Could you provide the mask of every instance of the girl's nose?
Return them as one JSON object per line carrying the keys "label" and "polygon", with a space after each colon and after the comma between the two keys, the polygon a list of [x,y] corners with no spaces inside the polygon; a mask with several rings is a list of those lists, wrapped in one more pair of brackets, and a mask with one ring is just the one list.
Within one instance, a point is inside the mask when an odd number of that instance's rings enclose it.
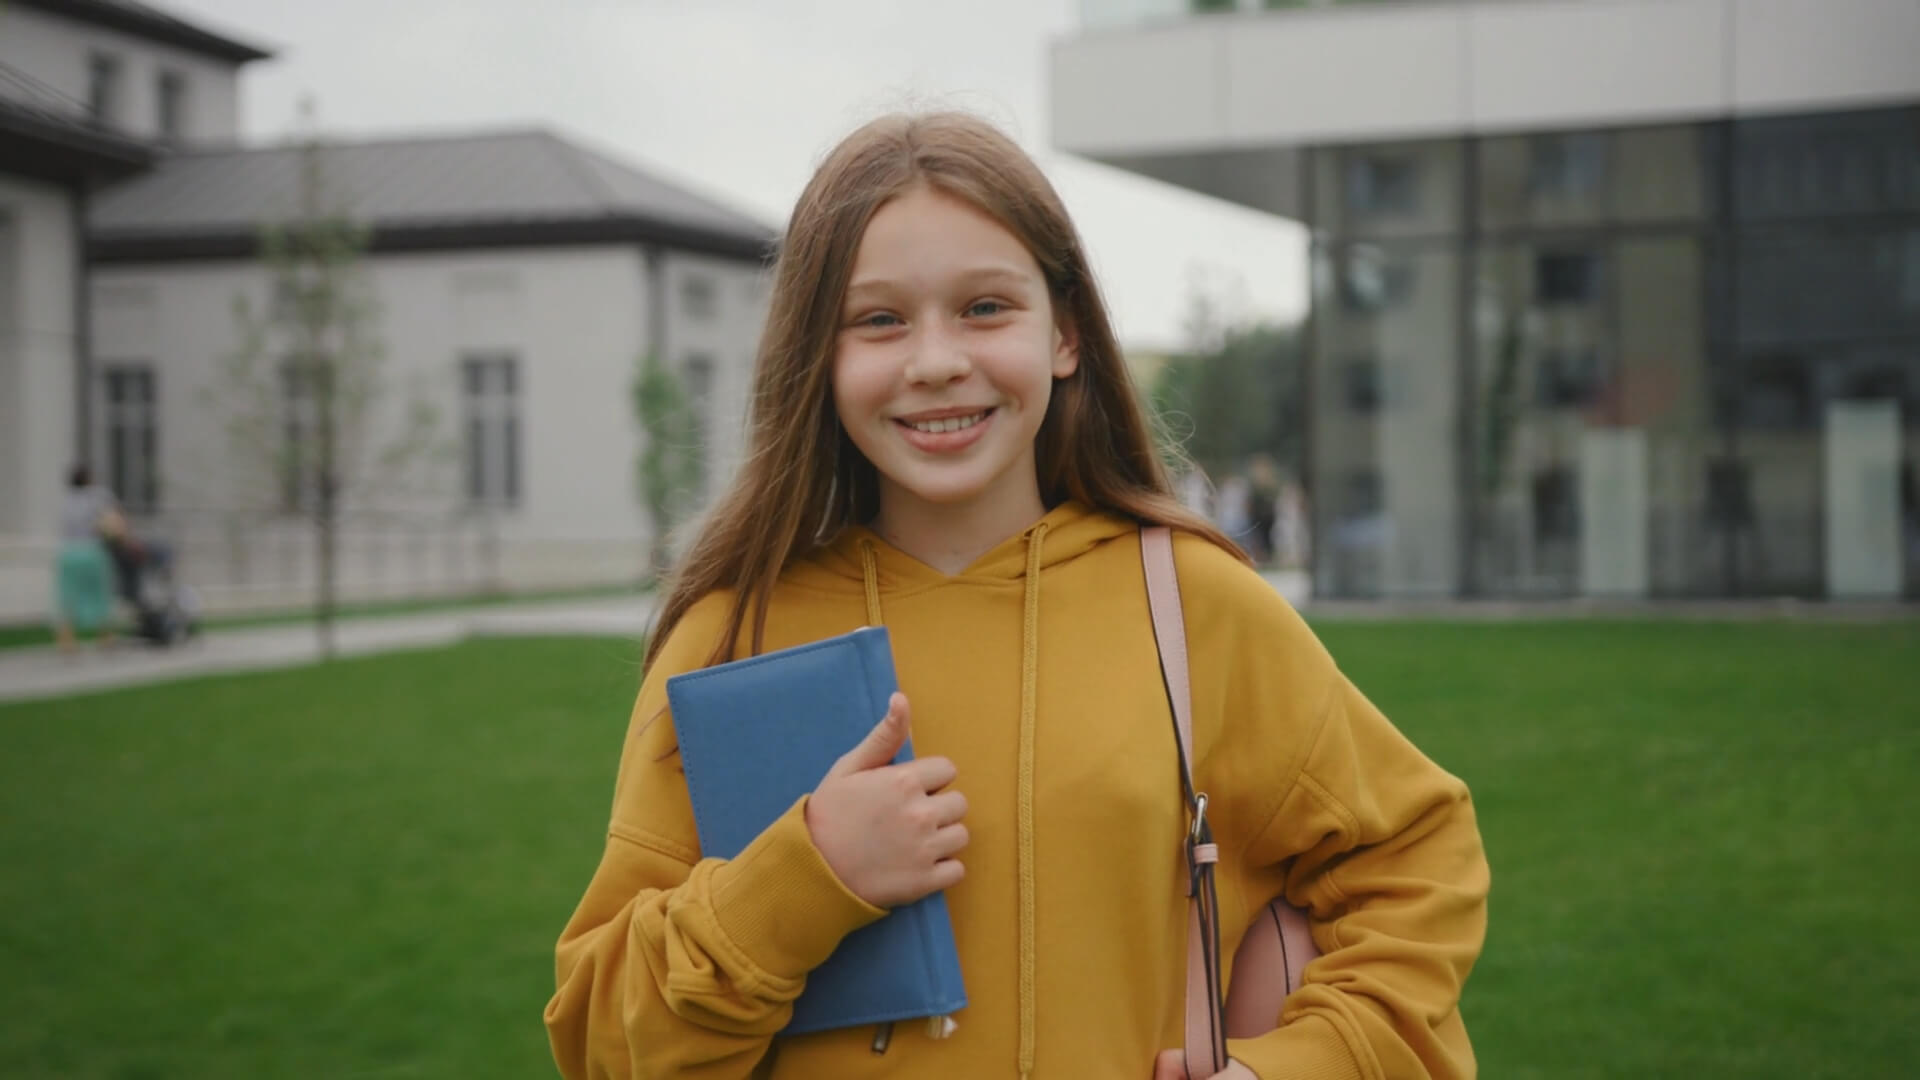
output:
{"label": "girl's nose", "polygon": [[916,384],[945,384],[965,378],[971,372],[971,365],[964,349],[952,335],[936,329],[921,335],[915,344],[909,357],[906,373],[909,382]]}

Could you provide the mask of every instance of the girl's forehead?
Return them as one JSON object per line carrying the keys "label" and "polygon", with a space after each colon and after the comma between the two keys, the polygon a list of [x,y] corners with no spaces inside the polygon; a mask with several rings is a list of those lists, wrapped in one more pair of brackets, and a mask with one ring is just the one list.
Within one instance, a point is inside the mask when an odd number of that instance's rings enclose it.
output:
{"label": "girl's forehead", "polygon": [[905,270],[954,272],[984,269],[990,264],[1025,275],[1038,274],[1038,263],[1019,237],[997,218],[967,200],[923,186],[917,186],[882,205],[868,222],[855,254],[855,285],[868,273],[886,271],[888,276]]}

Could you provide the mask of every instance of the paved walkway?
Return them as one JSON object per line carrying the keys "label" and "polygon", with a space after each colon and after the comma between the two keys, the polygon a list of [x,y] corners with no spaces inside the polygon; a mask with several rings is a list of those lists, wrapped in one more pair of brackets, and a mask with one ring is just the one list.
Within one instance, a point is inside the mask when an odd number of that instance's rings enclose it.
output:
{"label": "paved walkway", "polygon": [[[72,658],[50,647],[0,649],[0,702],[17,702],[213,674],[298,666],[319,660],[316,635],[310,623],[256,628],[216,629],[173,649],[154,649],[130,640],[105,653],[87,650]],[[1457,601],[1310,603],[1303,575],[1272,573],[1267,578],[1288,599],[1317,619],[1406,619],[1485,620],[1603,618],[1683,618],[1747,621],[1775,619],[1835,621],[1920,620],[1920,604],[1821,604],[1792,601],[1618,602],[1590,601],[1529,602]],[[650,596],[534,603],[431,613],[350,618],[336,623],[336,653],[351,656],[448,646],[475,636],[605,635],[640,639],[653,612]]]}
{"label": "paved walkway", "polygon": [[[14,702],[206,675],[297,666],[319,661],[318,637],[310,623],[252,628],[216,628],[173,648],[162,649],[125,639],[107,651],[84,649],[76,656],[64,656],[51,646],[0,650],[0,702]],[[335,626],[336,654],[350,656],[448,646],[475,636],[605,635],[640,638],[653,609],[650,597],[539,603],[418,614],[360,617],[340,620]]]}

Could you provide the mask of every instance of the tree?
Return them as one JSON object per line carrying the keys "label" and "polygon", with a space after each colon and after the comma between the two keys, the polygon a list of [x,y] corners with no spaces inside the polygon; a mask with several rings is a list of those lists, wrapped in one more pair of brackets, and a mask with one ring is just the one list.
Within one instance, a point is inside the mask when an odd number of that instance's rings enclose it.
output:
{"label": "tree", "polygon": [[700,445],[701,433],[687,392],[678,376],[651,351],[642,356],[632,390],[634,407],[645,440],[636,463],[636,480],[640,498],[647,515],[652,536],[649,564],[649,574],[657,579],[671,567],[671,533],[692,510],[697,500],[705,448]]}
{"label": "tree", "polygon": [[1265,454],[1297,471],[1304,458],[1301,343],[1295,329],[1263,323],[1221,330],[1210,321],[1214,306],[1197,299],[1194,317],[1188,323],[1195,347],[1169,360],[1160,370],[1151,389],[1151,401],[1164,429],[1184,443],[1187,455],[1216,478],[1237,469],[1253,454]]}
{"label": "tree", "polygon": [[[315,617],[322,656],[333,656],[340,509],[346,501],[373,503],[397,490],[415,464],[436,454],[437,411],[416,392],[396,399],[384,376],[386,353],[377,328],[380,306],[362,266],[369,229],[328,203],[324,145],[310,132],[301,142],[298,208],[290,220],[261,227],[261,259],[270,284],[266,309],[258,312],[245,294],[236,296],[233,310],[240,345],[226,357],[207,396],[223,414],[231,459],[253,470],[256,483],[242,499],[266,489],[282,511],[303,516],[311,523],[316,554]],[[399,433],[385,442],[374,439],[382,408],[397,408]],[[302,108],[311,132],[311,105]]]}

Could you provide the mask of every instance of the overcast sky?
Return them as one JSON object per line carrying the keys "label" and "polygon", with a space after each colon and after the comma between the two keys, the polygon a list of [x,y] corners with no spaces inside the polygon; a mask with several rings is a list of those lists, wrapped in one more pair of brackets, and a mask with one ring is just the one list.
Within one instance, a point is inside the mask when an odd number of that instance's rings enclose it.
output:
{"label": "overcast sky", "polygon": [[336,135],[427,133],[537,124],[687,184],[779,227],[819,157],[846,131],[890,107],[944,106],[973,108],[1000,123],[1042,161],[1086,238],[1124,342],[1134,349],[1177,346],[1193,280],[1203,280],[1219,301],[1249,318],[1296,318],[1304,307],[1304,233],[1296,225],[1054,152],[1048,143],[1047,60],[1050,42],[1075,30],[1080,0],[458,0],[330,0],[326,4],[254,0],[158,0],[168,10],[277,52],[276,59],[251,65],[242,83],[242,125],[249,138],[279,138],[292,131],[301,95],[315,96],[322,128]]}

